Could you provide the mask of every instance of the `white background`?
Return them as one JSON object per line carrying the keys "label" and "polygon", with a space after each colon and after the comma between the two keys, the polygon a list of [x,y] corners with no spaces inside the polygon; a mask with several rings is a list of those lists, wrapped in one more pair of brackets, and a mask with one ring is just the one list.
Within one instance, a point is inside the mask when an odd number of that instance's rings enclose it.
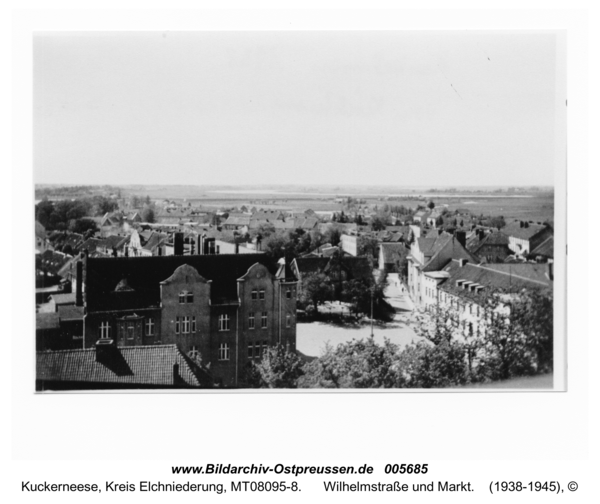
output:
{"label": "white background", "polygon": [[[600,494],[597,484],[598,456],[598,372],[591,359],[598,354],[597,330],[591,319],[598,296],[592,289],[597,268],[588,262],[588,250],[594,254],[598,230],[593,202],[597,179],[589,167],[598,168],[597,152],[588,152],[588,138],[598,141],[598,50],[588,53],[588,47],[598,47],[598,12],[566,10],[525,10],[537,3],[515,2],[519,10],[479,11],[406,10],[402,11],[311,10],[189,11],[126,10],[138,6],[128,2],[102,2],[102,8],[117,6],[119,10],[45,10],[3,12],[2,21],[4,68],[12,68],[12,79],[2,79],[6,133],[12,132],[12,158],[3,155],[4,217],[12,224],[12,234],[4,233],[3,262],[5,274],[11,278],[3,291],[3,316],[11,322],[5,327],[2,378],[10,413],[4,413],[5,468],[2,474],[3,490],[11,502],[48,501],[86,501],[84,495],[28,495],[20,492],[20,480],[67,482],[137,481],[141,478],[171,482],[170,465],[208,462],[369,463],[377,468],[372,481],[386,481],[382,461],[430,463],[429,480],[477,481],[477,493],[444,497],[448,500],[482,502],[488,481],[501,479],[579,481],[579,491],[554,497],[587,503]],[[38,30],[367,29],[567,29],[568,42],[568,245],[568,393],[538,393],[256,394],[83,394],[37,395],[33,394],[34,365],[33,330],[33,238],[31,234],[33,186],[31,150],[31,33]],[[320,477],[302,479],[304,493],[293,496],[224,494],[220,500],[306,499],[324,496]],[[110,497],[114,500],[162,502],[168,499],[196,501],[204,496],[124,494]],[[362,494],[334,494],[337,500],[361,502],[370,497]],[[511,501],[547,501],[550,496],[508,495]],[[439,493],[412,498],[440,502]],[[392,494],[379,496],[382,500],[404,498]],[[170,8],[193,5],[169,1]],[[79,4],[54,2],[67,9]],[[88,500],[106,498],[106,493]]]}

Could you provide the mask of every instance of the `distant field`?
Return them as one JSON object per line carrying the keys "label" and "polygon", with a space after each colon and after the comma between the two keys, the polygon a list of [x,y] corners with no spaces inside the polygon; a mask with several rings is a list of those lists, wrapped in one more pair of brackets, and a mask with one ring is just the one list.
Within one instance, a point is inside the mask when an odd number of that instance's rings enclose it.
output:
{"label": "distant field", "polygon": [[[148,196],[153,200],[166,199],[189,203],[209,209],[243,206],[290,211],[303,211],[310,208],[315,211],[340,211],[344,209],[343,205],[334,201],[335,197],[342,197],[351,195],[365,199],[368,205],[402,205],[413,208],[432,199],[438,205],[447,204],[450,210],[467,209],[476,215],[503,216],[507,222],[514,219],[531,220],[535,222],[554,221],[554,197],[551,193],[534,192],[524,195],[516,194],[506,195],[493,192],[480,191],[476,192],[465,189],[462,196],[458,193],[450,194],[428,194],[427,190],[415,192],[413,197],[409,188],[377,187],[328,187],[296,186],[250,187],[246,188],[238,186],[222,187],[178,186],[137,186],[122,186],[122,194],[126,199],[129,195]],[[86,188],[81,195],[73,194],[64,195],[69,198],[87,196],[97,191],[102,192],[103,187]],[[411,195],[393,197],[395,195]],[[40,189],[44,186],[36,186]]]}

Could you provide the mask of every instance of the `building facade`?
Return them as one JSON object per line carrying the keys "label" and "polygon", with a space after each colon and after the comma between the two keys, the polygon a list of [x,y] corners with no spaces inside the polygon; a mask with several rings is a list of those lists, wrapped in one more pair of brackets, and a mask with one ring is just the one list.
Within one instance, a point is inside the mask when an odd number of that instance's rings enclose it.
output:
{"label": "building facade", "polygon": [[112,340],[118,347],[175,344],[185,354],[206,368],[217,384],[228,387],[243,386],[245,371],[250,362],[257,361],[267,347],[280,344],[294,352],[296,347],[296,281],[285,266],[274,264],[263,254],[134,257],[122,258],[85,258],[85,304],[83,348],[91,348],[100,340]]}

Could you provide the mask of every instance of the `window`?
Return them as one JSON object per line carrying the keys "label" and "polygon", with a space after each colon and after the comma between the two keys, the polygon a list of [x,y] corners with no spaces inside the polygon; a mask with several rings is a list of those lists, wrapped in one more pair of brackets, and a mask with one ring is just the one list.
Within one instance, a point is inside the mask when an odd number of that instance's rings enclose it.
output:
{"label": "window", "polygon": [[260,290],[259,293],[259,298],[260,300],[264,300],[265,298],[265,292],[264,290]]}
{"label": "window", "polygon": [[286,292],[286,297],[287,299],[291,299],[292,297],[292,291],[291,289],[287,289]]}
{"label": "window", "polygon": [[191,332],[194,333],[196,332],[196,317],[194,316],[192,316],[191,328]]}
{"label": "window", "polygon": [[253,330],[254,328],[255,330],[255,313],[253,312],[249,312],[248,319],[248,328]]}
{"label": "window", "polygon": [[184,316],[182,317],[183,321],[182,328],[182,333],[187,334],[190,332],[190,317],[188,316]]}
{"label": "window", "polygon": [[135,326],[133,322],[131,322],[127,324],[126,332],[127,336],[127,339],[132,340],[134,339],[135,335]]}
{"label": "window", "polygon": [[222,361],[228,361],[230,358],[230,354],[229,345],[224,343],[221,343],[219,347],[219,360]]}
{"label": "window", "polygon": [[175,333],[178,334],[180,333],[180,317],[176,317],[175,328]]}
{"label": "window", "polygon": [[251,299],[254,300],[258,299],[258,292],[255,288],[251,293]]}
{"label": "window", "polygon": [[146,321],[145,327],[146,331],[146,336],[150,336],[154,335],[154,330],[155,326],[154,319],[149,317]]}
{"label": "window", "polygon": [[104,321],[100,323],[100,328],[99,326],[100,332],[100,338],[103,339],[108,339],[110,336],[110,325],[108,321]]}
{"label": "window", "polygon": [[261,327],[262,329],[266,329],[267,327],[267,317],[268,313],[266,312],[262,312],[261,317]]}
{"label": "window", "polygon": [[184,304],[188,303],[189,304],[193,303],[193,293],[187,291],[183,291],[179,293],[179,302],[180,304]]}
{"label": "window", "polygon": [[219,325],[219,331],[228,331],[230,328],[230,318],[228,314],[221,314],[218,319]]}
{"label": "window", "polygon": [[248,346],[248,357],[249,359],[253,358],[254,354],[253,349],[254,349],[254,345],[253,343],[249,343]]}
{"label": "window", "polygon": [[286,317],[286,327],[289,328],[291,327],[291,322],[292,318],[290,314],[287,314]]}

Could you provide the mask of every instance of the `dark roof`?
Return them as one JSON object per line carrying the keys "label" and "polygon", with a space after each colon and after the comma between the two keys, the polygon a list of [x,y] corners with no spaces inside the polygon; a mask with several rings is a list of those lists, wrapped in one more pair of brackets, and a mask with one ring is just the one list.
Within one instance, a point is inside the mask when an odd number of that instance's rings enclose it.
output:
{"label": "dark roof", "polygon": [[437,239],[438,238],[417,238],[419,249],[424,255],[431,255],[430,251],[434,244]]}
{"label": "dark roof", "polygon": [[522,268],[517,269],[515,264],[504,264],[478,265],[467,263],[461,267],[458,260],[453,260],[442,270],[449,273],[449,278],[439,286],[445,291],[460,295],[474,294],[456,285],[457,280],[464,280],[487,287],[508,291],[525,288],[548,288],[553,284],[545,274],[547,270],[545,265],[526,263],[519,264]]}
{"label": "dark roof", "polygon": [[554,253],[553,249],[554,245],[554,238],[552,234],[550,237],[549,237],[534,249],[530,254],[536,256],[538,255],[550,258],[554,258]]}
{"label": "dark roof", "polygon": [[60,323],[59,314],[55,312],[50,312],[46,313],[36,313],[36,330],[42,330],[57,329],[60,327]]}
{"label": "dark roof", "polygon": [[[84,383],[95,384],[119,384],[133,387],[141,385],[146,386],[167,386],[200,387],[208,383],[206,374],[180,351],[176,345],[154,345],[150,346],[115,347],[106,348],[106,358],[97,359],[96,348],[37,352],[36,359],[36,377],[39,381]],[[179,366],[178,373],[181,381],[177,383],[174,379],[174,364]]]}
{"label": "dark roof", "polygon": [[301,277],[311,273],[315,273],[324,271],[326,266],[329,262],[330,258],[326,257],[302,257],[294,259],[294,261],[301,280]]}
{"label": "dark roof", "polygon": [[84,308],[81,306],[69,305],[64,306],[60,306],[57,308],[59,317],[61,321],[83,320],[84,312]]}
{"label": "dark roof", "polygon": [[251,215],[245,214],[229,214],[228,219],[222,224],[224,225],[247,226],[250,224]]}
{"label": "dark roof", "polygon": [[46,271],[51,274],[56,275],[62,267],[72,259],[72,256],[60,252],[49,250],[47,250],[36,256],[36,270]]}
{"label": "dark roof", "polygon": [[520,221],[516,221],[506,225],[506,226],[501,229],[502,232],[507,235],[515,238],[528,240],[536,235],[541,232],[547,231],[549,229],[545,226],[532,223],[527,224],[528,227],[522,227]]}
{"label": "dark roof", "polygon": [[[211,285],[211,299],[213,303],[237,301],[237,279],[243,276],[254,263],[260,263],[266,266],[272,274],[276,274],[276,265],[263,253],[255,254],[233,254],[211,255],[130,257],[88,258],[86,268],[86,283],[85,296],[88,311],[97,311],[127,309],[138,309],[160,306],[160,283],[170,277],[178,267],[187,264],[195,268],[202,277],[213,281]],[[132,291],[115,291],[116,286],[125,279]]]}
{"label": "dark roof", "polygon": [[168,235],[163,233],[152,232],[147,240],[147,242],[143,245],[143,249],[151,251],[168,240]]}
{"label": "dark roof", "polygon": [[44,239],[47,237],[45,228],[40,222],[36,220],[35,223],[35,233],[36,237]]}

